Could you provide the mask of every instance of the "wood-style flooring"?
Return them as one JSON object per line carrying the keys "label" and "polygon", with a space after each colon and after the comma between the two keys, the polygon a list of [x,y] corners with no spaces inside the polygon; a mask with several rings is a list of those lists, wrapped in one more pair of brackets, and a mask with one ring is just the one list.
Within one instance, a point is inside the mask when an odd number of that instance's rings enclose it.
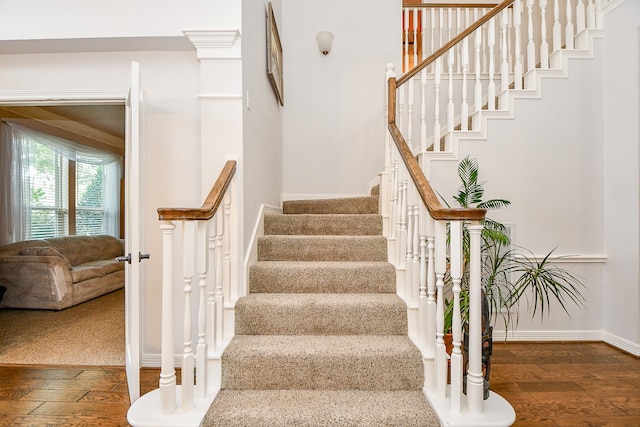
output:
{"label": "wood-style flooring", "polygon": [[[494,346],[491,374],[491,388],[511,402],[517,413],[516,426],[640,426],[640,359],[626,354],[603,343],[508,343],[496,342]],[[0,426],[128,426],[126,415],[129,403],[124,367],[79,367],[55,366],[0,365]],[[157,387],[159,369],[143,369],[141,375],[141,392],[145,393]]]}

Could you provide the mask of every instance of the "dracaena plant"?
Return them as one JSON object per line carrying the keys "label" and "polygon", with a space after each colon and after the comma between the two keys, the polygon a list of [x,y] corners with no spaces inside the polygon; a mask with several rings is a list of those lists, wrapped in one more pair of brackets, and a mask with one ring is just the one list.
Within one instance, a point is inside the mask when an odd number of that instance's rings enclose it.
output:
{"label": "dracaena plant", "polygon": [[[506,331],[517,326],[522,298],[527,302],[526,306],[533,319],[538,313],[542,317],[549,312],[551,305],[557,303],[569,316],[569,304],[584,308],[585,300],[581,292],[585,289],[583,278],[553,263],[558,258],[553,256],[554,248],[541,259],[537,259],[530,250],[519,247],[512,247],[506,228],[502,223],[486,218],[483,222],[481,253],[482,288],[484,296],[487,300],[491,322],[501,319]],[[460,208],[483,208],[489,210],[501,209],[510,205],[510,201],[503,199],[484,200],[484,183],[479,181],[479,167],[476,159],[472,159],[467,156],[459,164],[457,172],[462,184],[453,198]],[[465,229],[463,236],[463,255],[464,267],[461,285],[462,289],[460,296],[463,322],[468,319],[469,249],[469,236]],[[445,320],[445,329],[450,329],[453,312],[453,304],[450,297],[446,299]],[[447,273],[445,280],[450,283],[450,277]]]}

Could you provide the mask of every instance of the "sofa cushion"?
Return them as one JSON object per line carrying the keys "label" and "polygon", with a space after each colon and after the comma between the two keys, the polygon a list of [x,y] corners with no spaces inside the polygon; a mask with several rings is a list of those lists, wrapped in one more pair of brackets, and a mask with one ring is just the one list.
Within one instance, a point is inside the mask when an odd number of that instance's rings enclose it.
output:
{"label": "sofa cushion", "polygon": [[68,259],[69,262],[73,267],[97,260],[112,260],[116,257],[124,254],[124,250],[122,241],[112,236],[104,235],[98,236],[70,236],[47,239],[53,246]]}
{"label": "sofa cushion", "polygon": [[34,247],[24,247],[19,250],[19,255],[30,256],[54,256],[60,258],[64,266],[71,269],[71,266],[67,259],[56,249],[50,246],[36,246]]}
{"label": "sofa cushion", "polygon": [[78,283],[87,280],[105,276],[114,272],[124,270],[124,263],[113,260],[99,260],[82,264],[71,269],[70,271],[73,283]]}

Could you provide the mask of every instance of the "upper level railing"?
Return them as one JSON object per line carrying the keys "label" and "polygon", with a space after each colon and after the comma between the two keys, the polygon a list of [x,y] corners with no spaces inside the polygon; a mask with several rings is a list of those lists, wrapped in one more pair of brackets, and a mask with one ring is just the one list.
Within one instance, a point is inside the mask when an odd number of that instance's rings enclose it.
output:
{"label": "upper level railing", "polygon": [[[238,294],[238,290],[233,288],[231,277],[231,243],[236,240],[237,234],[232,225],[234,191],[233,180],[236,168],[236,160],[229,160],[225,165],[202,206],[198,208],[159,208],[158,212],[163,238],[161,372],[159,382],[160,406],[164,415],[177,412],[187,413],[195,407],[197,400],[210,396],[219,388],[220,381],[219,374],[212,364],[212,360],[220,352],[225,341],[224,314],[224,303]],[[174,349],[173,294],[175,285],[173,277],[174,265],[173,247],[176,224],[180,224],[182,233],[182,271],[184,295],[184,312],[182,325],[183,349],[181,364],[181,397],[177,396],[176,376],[174,366]],[[192,300],[197,301],[197,342],[194,350],[191,306]],[[198,295],[192,297],[194,269],[198,276]]]}
{"label": "upper level railing", "polygon": [[[534,90],[536,83],[535,69],[560,69],[560,57],[552,54],[563,49],[582,49],[586,47],[585,30],[597,29],[596,0],[516,0],[500,2],[493,10],[482,7],[432,7],[428,4],[404,8],[405,16],[413,17],[407,21],[421,23],[420,31],[412,27],[409,32],[419,34],[423,41],[419,45],[413,44],[417,52],[408,56],[425,59],[398,78],[398,125],[411,149],[422,153],[429,151],[451,151],[451,134],[455,131],[480,131],[482,126],[482,111],[508,111],[510,107],[506,89]],[[466,29],[458,31],[459,23],[474,20]]]}

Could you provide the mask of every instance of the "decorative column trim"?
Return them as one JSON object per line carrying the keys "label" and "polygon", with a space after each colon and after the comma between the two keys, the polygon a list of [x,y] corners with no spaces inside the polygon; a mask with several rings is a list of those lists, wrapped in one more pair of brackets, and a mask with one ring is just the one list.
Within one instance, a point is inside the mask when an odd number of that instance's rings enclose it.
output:
{"label": "decorative column trim", "polygon": [[196,49],[198,59],[237,59],[241,58],[240,42],[238,43],[241,37],[240,29],[232,29],[230,30],[186,30],[182,32],[186,36]]}

